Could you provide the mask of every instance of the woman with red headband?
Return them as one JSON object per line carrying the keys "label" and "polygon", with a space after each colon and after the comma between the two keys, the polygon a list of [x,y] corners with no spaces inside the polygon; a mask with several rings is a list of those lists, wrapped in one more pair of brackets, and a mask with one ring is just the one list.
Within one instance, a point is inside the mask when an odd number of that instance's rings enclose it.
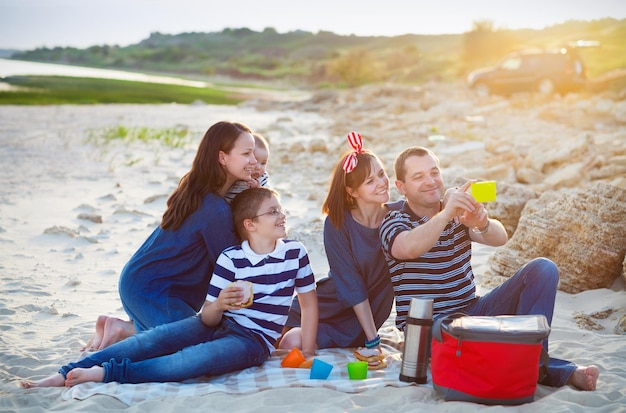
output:
{"label": "woman with red headband", "polygon": [[[348,141],[352,149],[341,157],[334,170],[328,193],[321,210],[327,215],[324,226],[324,245],[330,269],[328,276],[318,281],[317,286],[319,317],[317,344],[319,348],[339,347],[343,348],[364,346],[373,349],[379,349],[380,341],[378,330],[390,315],[394,298],[387,265],[382,254],[379,230],[382,220],[393,204],[389,204],[389,179],[379,158],[373,152],[363,149],[362,136],[355,132],[348,134]],[[297,298],[292,303],[280,347],[286,349],[301,347],[300,320],[300,307]]]}

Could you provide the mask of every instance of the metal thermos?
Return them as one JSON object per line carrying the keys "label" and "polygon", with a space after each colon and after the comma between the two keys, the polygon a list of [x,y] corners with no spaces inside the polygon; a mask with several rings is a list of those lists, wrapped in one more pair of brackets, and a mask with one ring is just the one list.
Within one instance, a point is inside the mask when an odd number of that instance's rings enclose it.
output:
{"label": "metal thermos", "polygon": [[399,379],[406,382],[414,382],[420,384],[427,383],[427,373],[430,354],[431,332],[433,321],[433,299],[426,299],[412,298],[410,304],[406,322],[405,333],[405,340],[401,367]]}

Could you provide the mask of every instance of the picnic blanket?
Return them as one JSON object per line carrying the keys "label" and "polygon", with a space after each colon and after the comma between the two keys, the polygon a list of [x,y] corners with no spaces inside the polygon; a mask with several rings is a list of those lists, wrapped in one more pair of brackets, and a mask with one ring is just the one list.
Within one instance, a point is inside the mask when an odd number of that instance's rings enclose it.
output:
{"label": "picnic blanket", "polygon": [[173,383],[147,383],[135,384],[103,383],[84,383],[64,390],[62,397],[66,400],[75,399],[82,400],[95,395],[107,395],[115,398],[129,406],[148,399],[197,396],[220,392],[231,394],[248,394],[273,389],[295,387],[321,387],[348,393],[357,393],[384,386],[401,387],[416,385],[399,380],[402,355],[400,344],[402,339],[401,333],[394,327],[384,326],[380,331],[381,343],[387,365],[385,369],[368,371],[368,377],[364,380],[349,380],[346,364],[355,360],[353,353],[354,349],[319,349],[315,357],[333,365],[333,369],[327,380],[309,379],[310,370],[299,368],[282,368],[280,364],[288,350],[276,350],[262,366],[254,367],[228,374]]}

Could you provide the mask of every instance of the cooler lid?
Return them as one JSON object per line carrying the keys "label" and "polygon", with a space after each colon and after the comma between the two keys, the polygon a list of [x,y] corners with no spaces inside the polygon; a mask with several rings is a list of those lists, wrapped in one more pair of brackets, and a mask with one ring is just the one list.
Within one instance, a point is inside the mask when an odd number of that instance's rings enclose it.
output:
{"label": "cooler lid", "polygon": [[522,316],[464,316],[452,319],[447,322],[442,322],[442,329],[448,333],[458,338],[476,341],[513,342],[518,343],[535,343],[540,342],[550,334],[550,327],[545,316],[541,315],[524,315]]}

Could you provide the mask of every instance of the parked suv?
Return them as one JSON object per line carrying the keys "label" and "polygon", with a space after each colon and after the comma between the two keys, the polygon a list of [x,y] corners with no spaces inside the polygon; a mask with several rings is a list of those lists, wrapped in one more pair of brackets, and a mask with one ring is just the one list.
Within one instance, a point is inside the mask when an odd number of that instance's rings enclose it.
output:
{"label": "parked suv", "polygon": [[583,89],[587,78],[586,69],[579,55],[572,49],[562,48],[553,50],[530,50],[514,53],[505,58],[498,66],[474,71],[469,74],[467,80],[469,87],[476,90],[479,95],[497,94],[508,95],[518,92],[536,92],[547,95],[554,93],[565,94]]}

